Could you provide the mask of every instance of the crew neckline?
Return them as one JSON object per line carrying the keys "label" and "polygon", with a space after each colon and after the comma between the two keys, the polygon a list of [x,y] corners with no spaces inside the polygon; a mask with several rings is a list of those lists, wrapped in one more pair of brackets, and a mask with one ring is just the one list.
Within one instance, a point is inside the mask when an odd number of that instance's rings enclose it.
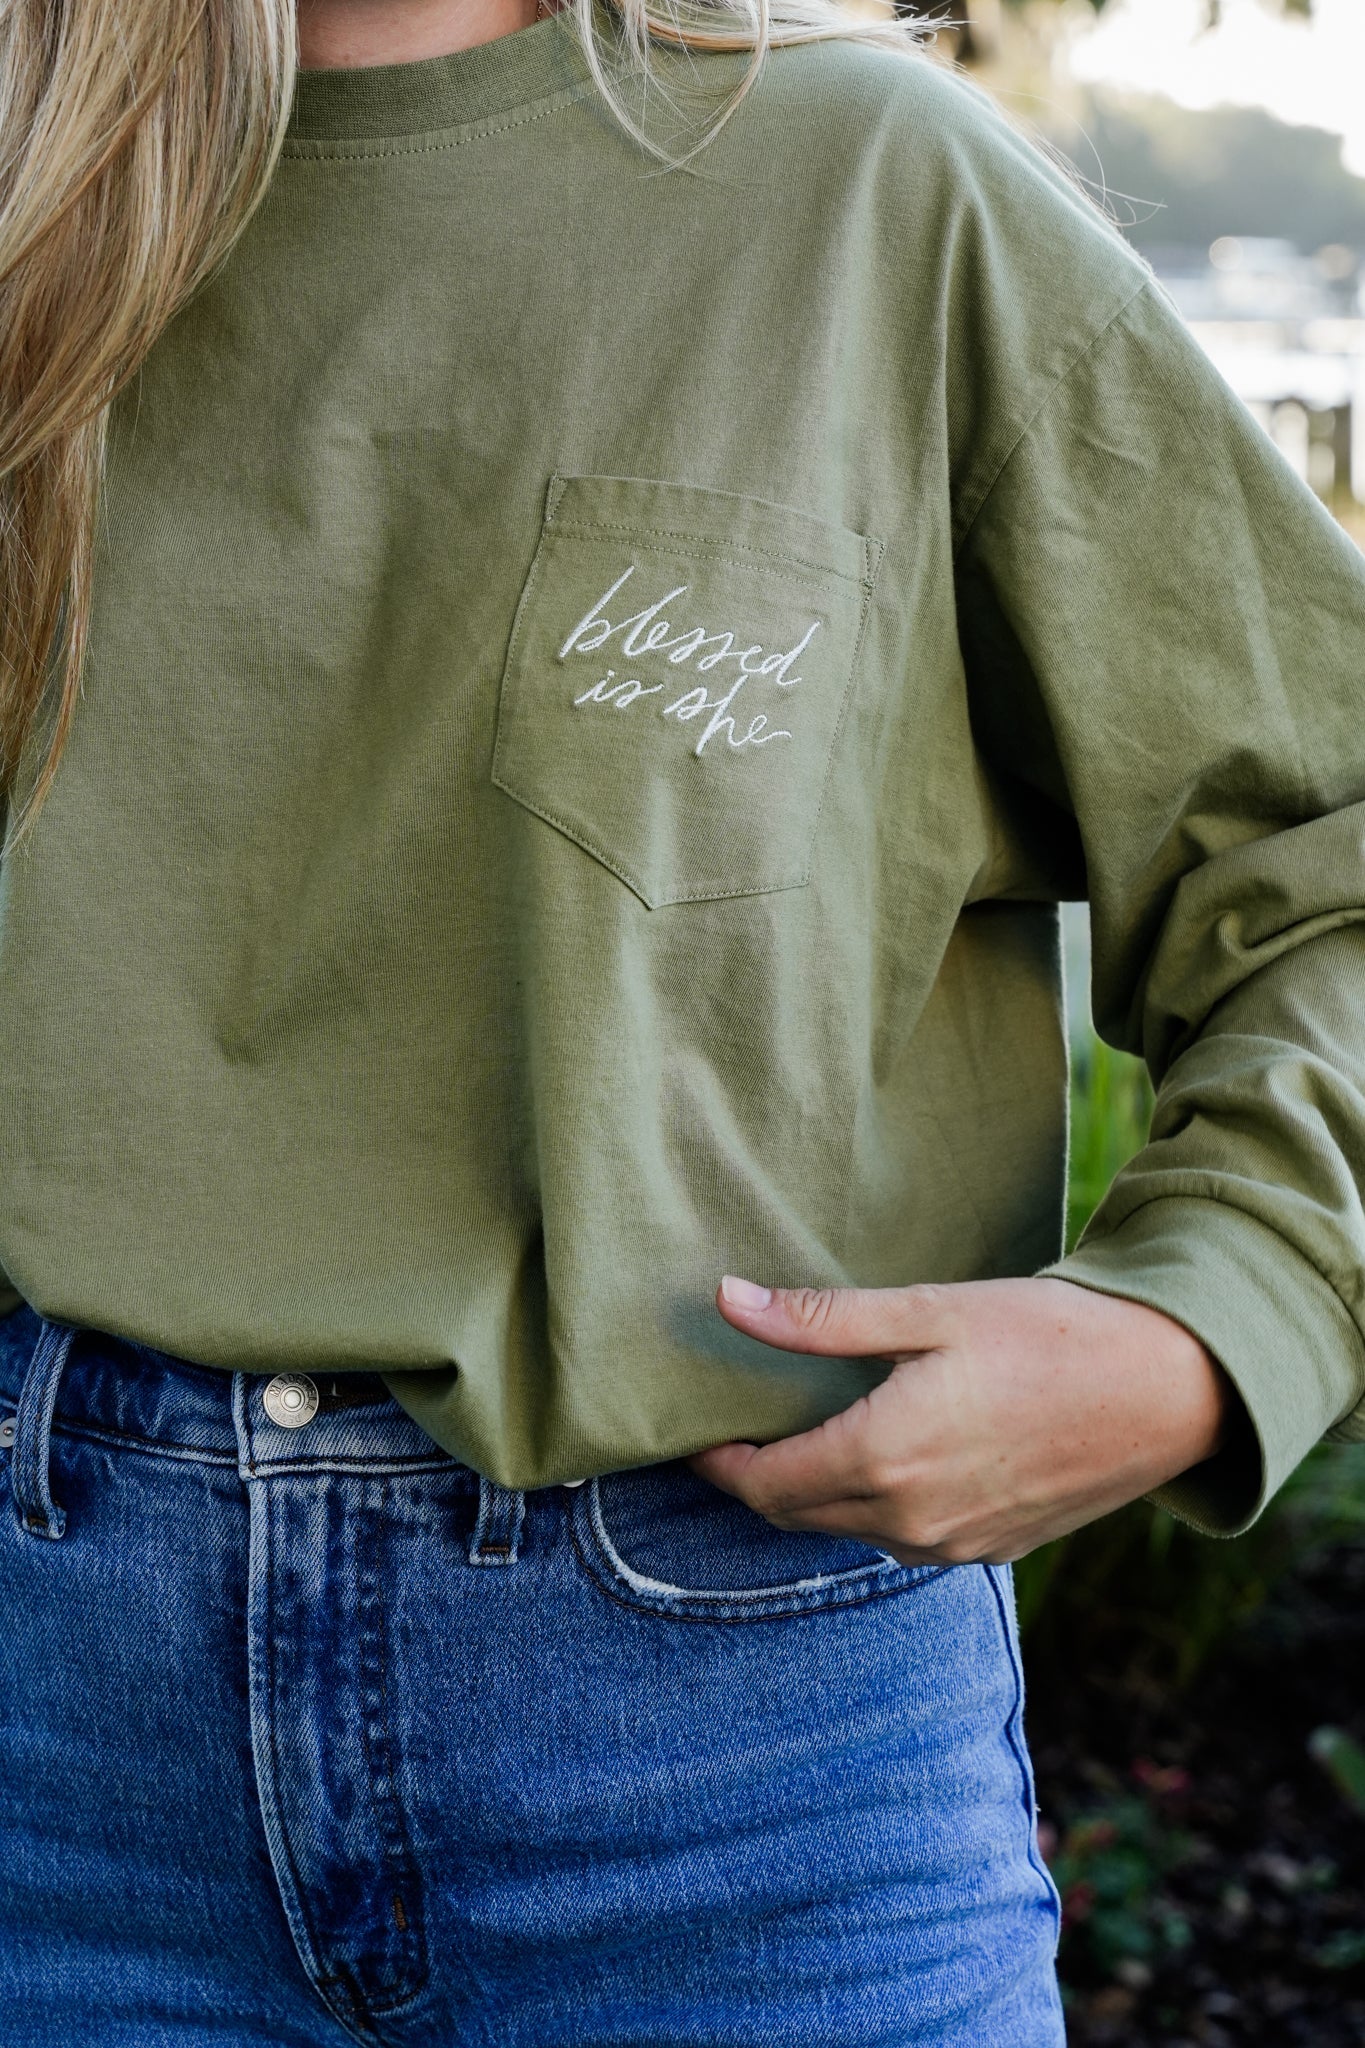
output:
{"label": "crew neckline", "polygon": [[309,68],[298,72],[286,143],[405,137],[476,122],[579,85],[591,77],[570,14],[555,14],[470,48],[401,63],[351,68]]}

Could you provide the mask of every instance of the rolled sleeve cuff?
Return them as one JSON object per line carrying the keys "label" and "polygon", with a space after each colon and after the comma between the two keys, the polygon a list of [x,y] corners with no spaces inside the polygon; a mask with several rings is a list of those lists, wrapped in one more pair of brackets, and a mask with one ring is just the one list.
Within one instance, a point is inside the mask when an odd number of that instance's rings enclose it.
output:
{"label": "rolled sleeve cuff", "polygon": [[1232,1536],[1248,1528],[1295,1467],[1325,1434],[1365,1440],[1365,1342],[1344,1303],[1318,1271],[1278,1234],[1244,1212],[1205,1198],[1163,1197],[1138,1207],[1113,1231],[1082,1242],[1073,1253],[1045,1269],[1048,1275],[1145,1304],[1173,1318],[1197,1337],[1222,1366],[1240,1394],[1249,1422],[1216,1457],[1168,1482],[1149,1498],[1205,1535]]}

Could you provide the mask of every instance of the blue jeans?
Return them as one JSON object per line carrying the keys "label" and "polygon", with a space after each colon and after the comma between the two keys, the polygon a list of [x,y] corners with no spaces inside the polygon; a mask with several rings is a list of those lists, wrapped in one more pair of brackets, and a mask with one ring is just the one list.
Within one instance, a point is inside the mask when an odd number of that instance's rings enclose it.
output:
{"label": "blue jeans", "polygon": [[11,1439],[0,1495],[0,2048],[339,2048],[351,2041],[405,2048],[871,2048],[871,2044],[1054,2048],[1064,2039],[1054,1974],[1057,1898],[1037,1853],[1009,1578],[1003,1567],[905,1568],[859,1543],[778,1531],[674,1464],[521,1495],[496,1487],[442,1453],[367,1374],[288,1387],[200,1368],[91,1332],[65,1332],[22,1309],[0,1323],[0,1439]]}

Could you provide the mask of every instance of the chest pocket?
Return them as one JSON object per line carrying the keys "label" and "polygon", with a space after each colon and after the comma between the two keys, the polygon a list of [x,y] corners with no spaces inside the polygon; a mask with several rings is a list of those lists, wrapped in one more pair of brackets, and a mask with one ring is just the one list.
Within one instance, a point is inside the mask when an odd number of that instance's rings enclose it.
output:
{"label": "chest pocket", "polygon": [[640,479],[556,475],[552,480],[539,544],[518,608],[501,690],[493,779],[499,787],[611,869],[648,906],[800,887],[806,883],[833,743],[852,678],[882,543],[784,506],[722,492]]}

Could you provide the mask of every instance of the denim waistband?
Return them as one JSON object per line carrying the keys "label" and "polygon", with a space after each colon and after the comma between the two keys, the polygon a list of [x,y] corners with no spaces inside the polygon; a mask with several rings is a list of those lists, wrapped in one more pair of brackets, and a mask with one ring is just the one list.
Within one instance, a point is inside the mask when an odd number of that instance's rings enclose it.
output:
{"label": "denim waistband", "polygon": [[[84,1328],[75,1332],[58,1387],[53,1432],[79,1435],[207,1463],[246,1466],[250,1473],[363,1468],[370,1471],[438,1470],[459,1473],[469,1470],[443,1451],[393,1399],[376,1374],[309,1375],[309,1406],[315,1392],[318,1409],[302,1427],[286,1427],[272,1418],[267,1396],[279,1375],[239,1373],[194,1364],[135,1341]],[[26,1304],[0,1320],[0,1409],[13,1413],[45,1325]]]}

